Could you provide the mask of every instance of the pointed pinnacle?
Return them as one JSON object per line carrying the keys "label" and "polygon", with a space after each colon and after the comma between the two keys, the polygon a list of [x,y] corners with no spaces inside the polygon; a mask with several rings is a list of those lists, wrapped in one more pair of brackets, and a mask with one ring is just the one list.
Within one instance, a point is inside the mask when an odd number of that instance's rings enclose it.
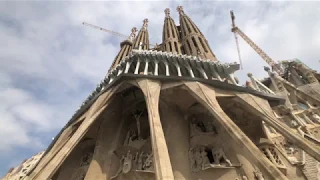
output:
{"label": "pointed pinnacle", "polygon": [[171,9],[167,8],[164,10],[165,14],[166,17],[170,17],[170,10]]}
{"label": "pointed pinnacle", "polygon": [[184,14],[183,7],[182,6],[179,6],[178,5],[177,10],[181,16],[182,15]]}

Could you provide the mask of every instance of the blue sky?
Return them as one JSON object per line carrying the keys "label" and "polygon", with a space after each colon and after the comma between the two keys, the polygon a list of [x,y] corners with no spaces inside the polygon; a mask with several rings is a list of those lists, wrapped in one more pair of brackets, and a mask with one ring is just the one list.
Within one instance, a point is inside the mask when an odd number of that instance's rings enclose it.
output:
{"label": "blue sky", "polygon": [[[0,6],[0,138],[0,178],[12,166],[18,165],[21,161],[46,148],[52,139],[69,119],[82,102],[103,78],[120,47],[121,38],[82,25],[82,22],[87,22],[128,35],[134,26],[140,29],[144,18],[149,18],[149,32],[152,44],[159,43],[161,39],[165,8],[169,7],[176,24],[180,24],[176,10],[177,5],[182,5],[185,11],[201,30],[208,40],[213,51],[221,62],[231,62],[238,61],[235,43],[233,35],[230,31],[231,25],[229,14],[229,10],[234,9],[237,25],[275,60],[298,58],[314,69],[320,70],[320,16],[319,12],[320,2],[258,1],[157,1],[81,2],[69,1],[32,2],[28,1],[10,2],[1,1]],[[265,62],[240,38],[240,46],[244,69],[236,74],[243,84],[247,78],[246,74],[251,71],[256,77],[261,78],[267,75],[263,70]]]}

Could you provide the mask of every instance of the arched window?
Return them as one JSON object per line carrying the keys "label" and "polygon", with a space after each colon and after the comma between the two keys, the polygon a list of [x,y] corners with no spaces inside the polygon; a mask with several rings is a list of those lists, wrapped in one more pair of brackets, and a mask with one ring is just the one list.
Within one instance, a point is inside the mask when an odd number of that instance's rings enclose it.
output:
{"label": "arched window", "polygon": [[177,42],[174,42],[175,51],[178,53],[179,53],[179,51],[178,47]]}
{"label": "arched window", "polygon": [[171,53],[172,51],[172,46],[170,41],[169,43],[169,49]]}
{"label": "arched window", "polygon": [[208,52],[207,48],[203,42],[201,37],[198,37],[199,41],[200,41],[201,45],[206,53]]}
{"label": "arched window", "polygon": [[170,32],[169,31],[170,27],[168,22],[167,24],[167,28],[166,26],[167,30],[167,37],[170,38]]}
{"label": "arched window", "polygon": [[191,46],[189,40],[186,40],[188,47],[186,50],[190,55],[192,53],[191,48]]}
{"label": "arched window", "polygon": [[196,42],[194,37],[192,37],[192,39],[193,43],[196,48],[197,50],[198,48],[198,46]]}
{"label": "arched window", "polygon": [[174,29],[176,28],[173,22],[171,20],[171,30],[173,38],[177,37],[175,35]]}

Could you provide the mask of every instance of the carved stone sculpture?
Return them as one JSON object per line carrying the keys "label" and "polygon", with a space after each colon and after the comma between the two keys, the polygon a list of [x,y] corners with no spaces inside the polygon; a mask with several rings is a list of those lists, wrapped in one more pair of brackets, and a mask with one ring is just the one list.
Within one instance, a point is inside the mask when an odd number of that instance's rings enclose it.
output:
{"label": "carved stone sculpture", "polygon": [[127,154],[124,160],[122,171],[123,173],[127,173],[131,170],[132,166],[132,155],[130,151],[130,149],[127,153]]}
{"label": "carved stone sculpture", "polygon": [[154,170],[153,165],[153,154],[151,153],[146,155],[148,156],[147,157],[145,161],[143,166],[143,170],[152,171]]}
{"label": "carved stone sculpture", "polygon": [[[209,152],[206,149],[206,147],[199,147],[201,148],[196,148],[190,149],[189,153],[190,165],[191,169],[193,172],[197,172],[201,170],[203,170],[214,167],[225,166],[232,166],[232,165],[229,159],[228,160],[225,154],[222,150],[221,148],[217,149],[209,149]],[[210,155],[207,153],[212,153]],[[209,156],[210,157],[212,158],[210,160]]]}
{"label": "carved stone sculpture", "polygon": [[262,174],[259,170],[255,170],[257,171],[254,171],[254,174],[257,180],[264,180],[264,178]]}
{"label": "carved stone sculpture", "polygon": [[214,159],[214,163],[217,164],[221,165],[226,163],[227,166],[232,166],[232,165],[229,159],[228,160],[225,154],[221,148],[217,149],[212,151],[212,152]]}
{"label": "carved stone sculpture", "polygon": [[317,122],[320,123],[320,116],[314,112],[312,112],[311,115],[312,115],[312,119]]}
{"label": "carved stone sculpture", "polygon": [[202,170],[204,170],[208,168],[209,166],[210,168],[210,162],[204,147],[202,147],[201,150],[202,165]]}
{"label": "carved stone sculpture", "polygon": [[143,160],[144,152],[141,152],[139,156],[137,167],[138,170],[142,170],[143,162]]}
{"label": "carved stone sculpture", "polygon": [[290,124],[291,124],[292,127],[294,127],[298,126],[298,124],[295,120],[291,120]]}
{"label": "carved stone sculpture", "polygon": [[92,153],[88,153],[84,155],[81,160],[80,167],[86,166],[90,164],[93,154]]}
{"label": "carved stone sculpture", "polygon": [[202,164],[202,160],[201,153],[198,148],[197,150],[196,148],[195,154],[194,152],[195,157],[196,167],[194,170],[194,171],[198,171],[201,170]]}

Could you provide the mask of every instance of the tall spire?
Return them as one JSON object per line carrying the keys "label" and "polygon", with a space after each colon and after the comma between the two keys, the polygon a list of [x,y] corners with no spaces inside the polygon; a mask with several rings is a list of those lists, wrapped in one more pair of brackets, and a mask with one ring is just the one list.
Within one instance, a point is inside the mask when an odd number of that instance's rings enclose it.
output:
{"label": "tall spire", "polygon": [[131,33],[127,40],[124,41],[120,43],[120,46],[121,48],[118,54],[114,60],[109,70],[109,71],[119,64],[123,58],[124,59],[132,50],[132,48],[133,42],[136,36],[137,29],[138,28],[134,27],[131,29]]}
{"label": "tall spire", "polygon": [[217,60],[208,43],[206,39],[203,35],[199,29],[191,19],[185,14],[182,6],[177,6],[177,11],[179,12],[180,20],[180,21],[182,44],[184,48],[186,54],[190,55],[203,57],[207,59],[210,59],[214,61],[218,61]]}
{"label": "tall spire", "polygon": [[174,53],[181,54],[181,45],[179,41],[179,33],[174,21],[170,16],[170,9],[168,8],[166,8],[164,12],[165,12],[165,17],[163,29],[163,34],[162,38],[163,42],[162,43],[162,47],[163,51],[171,52]]}
{"label": "tall spire", "polygon": [[138,49],[140,45],[140,41],[142,44],[142,50],[149,50],[149,37],[147,28],[148,26],[148,21],[149,23],[148,19],[144,19],[143,21],[143,25],[136,38],[134,42],[134,43],[133,47],[137,49]]}

